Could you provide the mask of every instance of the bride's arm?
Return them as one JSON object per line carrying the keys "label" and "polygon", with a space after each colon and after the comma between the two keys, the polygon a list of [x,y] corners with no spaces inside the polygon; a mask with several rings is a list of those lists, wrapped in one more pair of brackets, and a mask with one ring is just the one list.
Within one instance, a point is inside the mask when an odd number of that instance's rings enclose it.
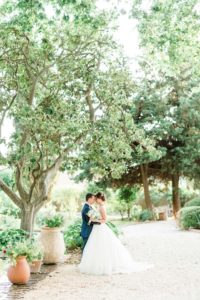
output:
{"label": "bride's arm", "polygon": [[106,210],[104,206],[101,206],[100,209],[101,218],[100,221],[101,223],[105,223],[107,219]]}

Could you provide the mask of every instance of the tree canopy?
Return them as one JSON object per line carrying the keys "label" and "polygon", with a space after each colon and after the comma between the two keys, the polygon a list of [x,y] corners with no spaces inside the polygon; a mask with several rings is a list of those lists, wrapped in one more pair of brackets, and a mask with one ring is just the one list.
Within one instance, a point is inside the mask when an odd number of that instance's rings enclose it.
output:
{"label": "tree canopy", "polygon": [[[78,149],[83,146],[84,142],[90,135],[95,119],[95,114],[101,106],[106,106],[101,99],[104,78],[109,72],[117,58],[111,56],[117,45],[111,40],[110,28],[112,27],[110,15],[96,10],[93,1],[83,1],[79,2],[69,1],[37,1],[31,2],[22,1],[7,1],[2,5],[0,29],[1,35],[1,51],[0,55],[2,104],[1,116],[3,124],[6,115],[13,119],[14,125],[14,132],[7,147],[8,151],[6,155],[1,157],[2,164],[10,166],[15,172],[15,190],[9,188],[2,179],[0,185],[3,190],[23,212],[21,225],[23,229],[32,230],[35,214],[48,198],[55,175],[64,162],[68,162],[69,157],[76,157]],[[47,5],[51,5],[54,15],[50,19],[46,11]],[[110,101],[106,97],[104,101]],[[105,109],[101,108],[101,112]]]}
{"label": "tree canopy", "polygon": [[[152,209],[148,187],[149,181],[158,178],[162,180],[171,180],[173,189],[173,205],[175,214],[180,209],[179,188],[179,177],[184,176],[199,180],[199,158],[200,150],[198,146],[200,137],[199,77],[199,18],[198,1],[191,1],[187,2],[181,1],[152,1],[151,7],[146,11],[142,1],[133,1],[132,17],[137,19],[141,54],[139,58],[139,76],[133,78],[134,87],[131,91],[129,105],[127,109],[130,118],[143,140],[153,146],[151,151],[146,151],[143,143],[131,142],[130,136],[123,146],[124,150],[131,148],[131,155],[123,160],[124,169],[117,178],[112,173],[113,162],[109,163],[106,159],[109,155],[105,155],[104,160],[108,170],[103,179],[104,182],[111,182],[114,186],[127,185],[133,185],[137,183],[143,184],[147,208]],[[89,166],[85,164],[85,174],[89,174]],[[99,165],[101,160],[97,159],[96,164]]]}
{"label": "tree canopy", "polygon": [[1,143],[7,147],[7,152],[1,155],[1,165],[12,169],[15,179],[12,186],[1,176],[0,187],[22,211],[21,227],[32,232],[35,215],[48,199],[57,170],[80,171],[79,179],[87,179],[118,187],[137,184],[143,184],[147,209],[153,209],[149,191],[149,183],[156,178],[172,181],[174,214],[180,209],[179,184],[180,175],[199,180],[200,174],[200,145],[199,60],[199,16],[198,1],[168,1],[154,0],[147,11],[140,0],[134,0],[131,17],[137,20],[141,54],[139,58],[139,72],[134,76],[131,71],[129,59],[125,57],[122,49],[113,38],[117,13],[102,11],[96,7],[96,1],[48,0],[43,1],[7,0],[1,5],[0,36],[0,129],[6,118],[12,119],[14,131],[8,143],[1,136]]}

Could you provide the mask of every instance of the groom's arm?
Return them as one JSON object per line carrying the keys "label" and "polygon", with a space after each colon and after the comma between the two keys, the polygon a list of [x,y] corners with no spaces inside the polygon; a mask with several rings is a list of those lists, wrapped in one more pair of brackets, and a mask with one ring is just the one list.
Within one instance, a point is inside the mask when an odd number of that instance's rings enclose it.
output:
{"label": "groom's arm", "polygon": [[86,223],[88,223],[90,219],[88,215],[87,215],[90,209],[90,208],[86,206],[83,211],[82,214],[83,218]]}
{"label": "groom's arm", "polygon": [[91,221],[91,223],[89,224],[96,225],[100,225],[102,223],[98,221]]}

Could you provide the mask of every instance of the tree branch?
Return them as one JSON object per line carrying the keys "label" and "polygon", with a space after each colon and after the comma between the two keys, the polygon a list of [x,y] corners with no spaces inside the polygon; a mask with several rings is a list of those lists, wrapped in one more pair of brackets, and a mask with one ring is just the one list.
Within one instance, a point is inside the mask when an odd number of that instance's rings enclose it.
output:
{"label": "tree branch", "polygon": [[85,93],[86,98],[86,102],[87,102],[89,108],[90,120],[92,124],[95,122],[95,110],[93,106],[91,94],[92,90],[92,86],[90,83]]}
{"label": "tree branch", "polygon": [[23,187],[21,181],[21,174],[20,167],[17,163],[16,170],[16,175],[15,173],[16,183],[17,189],[22,199],[24,199],[24,200],[28,198],[28,194]]}
{"label": "tree branch", "polygon": [[8,187],[0,178],[0,187],[7,196],[21,209],[22,207],[22,203],[21,199]]}

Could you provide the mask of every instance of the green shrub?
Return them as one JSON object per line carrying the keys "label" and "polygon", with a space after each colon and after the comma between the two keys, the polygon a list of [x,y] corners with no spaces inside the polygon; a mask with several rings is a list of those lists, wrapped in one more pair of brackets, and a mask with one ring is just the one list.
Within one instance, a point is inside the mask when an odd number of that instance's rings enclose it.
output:
{"label": "green shrub", "polygon": [[139,220],[143,222],[147,221],[148,220],[153,220],[154,218],[154,214],[153,212],[146,209],[144,210],[142,210],[139,216]]}
{"label": "green shrub", "polygon": [[199,229],[200,229],[200,207],[198,206],[193,206],[189,207],[185,207],[180,210],[179,215],[179,223],[181,228],[186,229],[192,228]]}
{"label": "green shrub", "polygon": [[20,209],[19,209],[15,207],[9,206],[11,207],[6,207],[1,210],[1,214],[9,216],[12,216],[16,218],[20,218]]}
{"label": "green shrub", "polygon": [[2,230],[6,230],[16,228],[16,229],[20,228],[20,219],[16,219],[16,218],[12,216],[4,215],[0,214],[0,229]]}
{"label": "green shrub", "polygon": [[26,256],[27,261],[30,262],[34,260],[36,256],[34,255],[38,253],[36,253],[32,252],[35,250],[35,251],[37,250],[38,252],[38,248],[36,249],[36,247],[31,240],[28,239],[23,241],[17,242],[13,245],[9,245],[3,249],[4,258],[5,257],[9,258],[9,259],[14,266],[16,263],[17,258],[20,256]]}
{"label": "green shrub", "polygon": [[134,205],[132,209],[132,213],[131,218],[133,221],[139,221],[140,219],[140,215],[142,211],[142,207],[138,205]]}
{"label": "green shrub", "polygon": [[26,231],[19,229],[8,229],[10,230],[5,230],[0,232],[0,250],[2,250],[5,246],[6,248],[8,244],[14,246],[16,243],[21,242],[27,239],[29,235]]}
{"label": "green shrub", "polygon": [[65,243],[67,249],[71,250],[82,247],[82,239],[80,235],[81,229],[81,219],[76,219],[74,223],[70,225],[64,233],[64,237]]}
{"label": "green shrub", "polygon": [[12,216],[16,218],[20,218],[20,209],[9,200],[10,199],[5,198],[5,201],[4,198],[2,200],[2,196],[0,196],[2,201],[2,202],[0,206],[0,214],[10,216]]}
{"label": "green shrub", "polygon": [[191,200],[186,203],[184,207],[187,207],[200,206],[200,198],[195,198]]}
{"label": "green shrub", "polygon": [[61,214],[53,214],[55,215],[51,215],[43,218],[45,219],[42,220],[42,224],[50,228],[60,227],[64,225],[64,216]]}
{"label": "green shrub", "polygon": [[20,210],[8,197],[4,192],[0,191],[0,214],[5,215],[12,216],[16,218],[20,218]]}

